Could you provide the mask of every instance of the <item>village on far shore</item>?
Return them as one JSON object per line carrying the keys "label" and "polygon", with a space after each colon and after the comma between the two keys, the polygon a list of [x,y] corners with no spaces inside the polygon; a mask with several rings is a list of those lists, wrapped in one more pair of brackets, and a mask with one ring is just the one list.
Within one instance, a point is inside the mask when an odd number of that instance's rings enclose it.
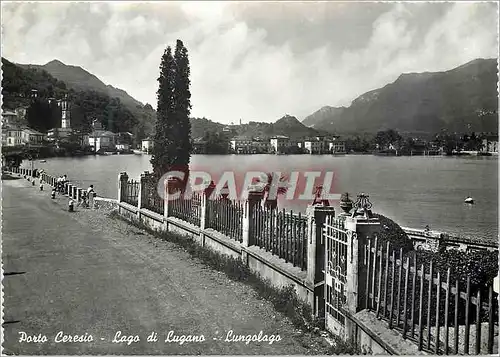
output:
{"label": "village on far shore", "polygon": [[[430,156],[441,155],[470,155],[487,156],[498,155],[498,133],[469,133],[458,135],[456,141],[448,142],[438,135],[431,141],[411,136],[405,140],[394,130],[379,131],[364,149],[353,146],[353,143],[339,135],[290,136],[286,135],[259,136],[235,135],[237,124],[225,125],[220,132],[214,133],[220,151],[212,152],[209,145],[210,137],[193,137],[192,142],[194,154],[271,154],[288,155],[292,154],[337,155],[361,153],[387,156],[416,155]],[[61,110],[60,127],[50,129],[45,133],[30,128],[26,119],[27,106],[21,106],[13,110],[2,110],[2,145],[15,150],[27,148],[37,152],[38,157],[55,156],[62,151],[64,156],[129,154],[150,154],[153,147],[153,140],[151,136],[138,141],[131,132],[114,132],[104,129],[101,122],[97,120],[92,121],[92,131],[87,133],[72,128],[70,110],[71,104],[66,95],[63,99],[56,100],[50,97],[49,102],[56,101]],[[287,114],[279,120],[296,120],[296,118]],[[31,99],[37,99],[37,91],[32,90]]]}

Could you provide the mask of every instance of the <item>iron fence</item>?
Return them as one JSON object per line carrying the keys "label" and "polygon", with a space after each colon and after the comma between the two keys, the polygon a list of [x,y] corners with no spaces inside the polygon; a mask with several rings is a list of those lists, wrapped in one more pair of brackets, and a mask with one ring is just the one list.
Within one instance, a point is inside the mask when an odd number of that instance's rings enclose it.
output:
{"label": "iron fence", "polygon": [[201,219],[201,213],[202,205],[201,194],[197,193],[193,193],[190,197],[186,197],[182,194],[177,198],[168,200],[168,216],[177,218],[197,226],[200,227]]}
{"label": "iron fence", "polygon": [[164,213],[164,199],[159,195],[158,190],[157,180],[155,179],[154,175],[151,174],[147,176],[143,182],[143,188],[141,192],[142,196],[142,200],[141,200],[143,208],[147,209],[158,214],[163,215]]}
{"label": "iron fence", "polygon": [[301,214],[296,215],[292,211],[288,212],[284,210],[280,211],[273,209],[262,208],[261,206],[255,206],[253,213],[251,239],[252,244],[256,245],[298,267],[305,271],[307,267],[307,217]]}
{"label": "iron fence", "polygon": [[[494,293],[492,283],[473,290],[471,286],[471,279],[469,275],[465,283],[451,277],[451,267],[442,275],[433,265],[432,261],[427,265],[418,263],[416,254],[405,257],[401,249],[397,252],[387,243],[385,247],[379,245],[376,238],[365,246],[366,290],[366,308],[376,312],[377,317],[388,321],[389,328],[399,330],[405,338],[416,341],[418,349],[437,354],[494,354],[494,336],[498,333],[498,294]],[[495,353],[498,353],[498,346],[495,346]]]}
{"label": "iron fence", "polygon": [[137,207],[138,206],[139,190],[140,184],[138,181],[130,180],[125,184],[121,186],[121,201]]}
{"label": "iron fence", "polygon": [[240,202],[220,197],[216,199],[207,199],[206,221],[205,222],[206,228],[211,228],[241,243],[243,239],[243,228],[244,208],[244,204]]}

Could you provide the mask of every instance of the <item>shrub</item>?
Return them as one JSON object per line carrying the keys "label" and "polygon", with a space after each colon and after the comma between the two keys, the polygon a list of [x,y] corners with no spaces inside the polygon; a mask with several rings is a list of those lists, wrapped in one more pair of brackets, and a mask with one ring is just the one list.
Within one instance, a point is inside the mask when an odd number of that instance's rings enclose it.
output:
{"label": "shrub", "polygon": [[379,247],[381,244],[385,247],[388,241],[391,247],[398,252],[402,247],[404,255],[405,254],[414,250],[412,241],[400,226],[392,220],[380,214],[375,214],[375,217],[379,218],[381,229],[379,233],[377,234]]}

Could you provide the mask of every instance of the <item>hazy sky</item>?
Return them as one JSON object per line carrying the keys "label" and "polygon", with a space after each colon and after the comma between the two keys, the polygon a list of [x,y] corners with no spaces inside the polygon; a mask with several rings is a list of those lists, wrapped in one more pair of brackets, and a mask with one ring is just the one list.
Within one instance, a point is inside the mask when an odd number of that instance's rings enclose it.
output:
{"label": "hazy sky", "polygon": [[347,105],[360,94],[393,81],[403,72],[415,72],[447,70],[476,58],[497,58],[498,5],[494,3],[392,3],[276,2],[272,3],[166,2],[138,3],[131,2],[87,3],[2,3],[2,56],[16,63],[44,64],[54,59],[85,68],[106,83],[125,90],[136,99],[156,106],[157,80],[161,55],[167,45],[175,46],[175,39],[182,39],[189,52],[191,64],[192,115],[226,123],[242,121],[273,121],[287,113],[301,118],[326,105],[336,106]]}

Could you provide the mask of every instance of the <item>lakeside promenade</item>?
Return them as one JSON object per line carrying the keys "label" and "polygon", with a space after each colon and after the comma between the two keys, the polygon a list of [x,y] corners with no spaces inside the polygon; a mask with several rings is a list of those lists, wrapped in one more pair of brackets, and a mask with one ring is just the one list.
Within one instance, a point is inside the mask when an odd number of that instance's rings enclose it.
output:
{"label": "lakeside promenade", "polygon": [[[324,340],[318,336],[301,337],[288,320],[274,310],[270,303],[257,298],[257,293],[249,286],[229,280],[226,276],[205,266],[175,244],[162,241],[122,221],[108,217],[104,211],[77,208],[73,213],[67,211],[68,198],[61,195],[51,201],[49,188],[46,184],[44,192],[24,179],[3,181],[3,243],[2,252],[4,275],[4,354],[192,354],[309,354],[324,353]],[[279,334],[282,340],[270,344],[263,342],[223,342],[227,332],[232,329],[237,334]],[[164,343],[167,333],[173,329],[177,335],[204,335],[207,341],[200,343]],[[54,338],[60,330],[69,335],[92,335],[94,341],[85,343],[55,343]],[[48,341],[44,343],[18,343],[20,330],[30,335],[46,335]],[[125,336],[140,335],[140,342],[129,344],[111,342],[118,330]],[[145,339],[152,331],[158,332],[159,341],[151,343]]]}

